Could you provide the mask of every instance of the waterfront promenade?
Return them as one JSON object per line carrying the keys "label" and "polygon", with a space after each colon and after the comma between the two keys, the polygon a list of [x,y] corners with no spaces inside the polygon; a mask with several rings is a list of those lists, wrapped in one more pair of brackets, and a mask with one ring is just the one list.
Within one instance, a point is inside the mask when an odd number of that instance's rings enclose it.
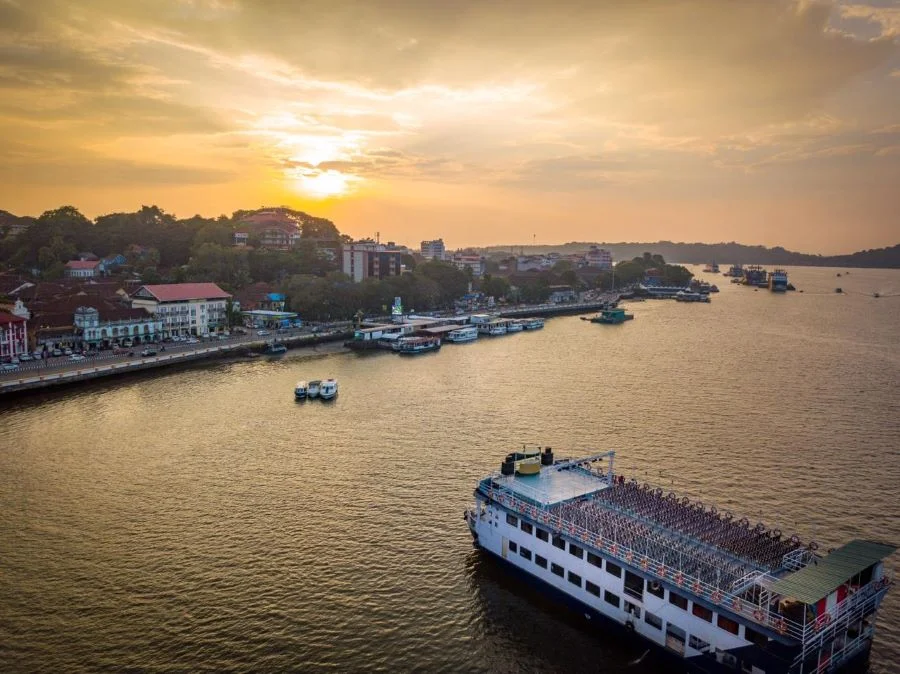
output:
{"label": "waterfront promenade", "polygon": [[[169,343],[153,346],[157,355],[144,357],[139,354],[143,346],[134,347],[130,355],[108,352],[74,361],[67,357],[59,357],[21,363],[16,370],[0,371],[0,395],[71,384],[98,378],[222,357],[247,355],[262,352],[273,339],[291,348],[310,346],[323,342],[340,341],[352,338],[352,324],[348,322],[332,323],[314,331],[308,327],[268,331],[268,335],[259,335],[255,329],[246,335],[232,335],[225,339],[204,339],[197,343]],[[620,299],[620,295],[607,293],[587,301],[569,303],[509,306],[493,310],[503,317],[547,316],[581,313],[597,310],[608,302]],[[390,317],[384,317],[385,323],[390,321]]]}

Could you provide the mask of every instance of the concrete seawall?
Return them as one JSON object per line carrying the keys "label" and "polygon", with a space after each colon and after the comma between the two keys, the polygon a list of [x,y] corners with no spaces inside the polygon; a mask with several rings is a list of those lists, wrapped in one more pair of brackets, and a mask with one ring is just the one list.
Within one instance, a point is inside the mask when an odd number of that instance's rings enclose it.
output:
{"label": "concrete seawall", "polygon": [[[159,353],[155,356],[133,358],[129,360],[111,363],[95,364],[87,359],[64,370],[53,372],[31,372],[5,376],[0,382],[0,395],[74,384],[100,378],[195,362],[244,354],[264,352],[269,341],[261,339],[224,344],[211,344],[186,351]],[[342,331],[323,334],[309,334],[279,337],[278,342],[289,347],[311,346],[322,343],[340,341],[352,337],[352,333]]]}

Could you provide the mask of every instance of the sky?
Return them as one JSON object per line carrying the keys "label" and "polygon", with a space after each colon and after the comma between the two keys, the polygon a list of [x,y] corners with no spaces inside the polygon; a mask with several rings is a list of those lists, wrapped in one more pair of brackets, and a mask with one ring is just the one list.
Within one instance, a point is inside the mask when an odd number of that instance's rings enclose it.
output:
{"label": "sky", "polygon": [[90,216],[155,204],[181,217],[218,214],[267,205],[285,205],[332,219],[342,232],[413,244],[441,236],[450,248],[471,245],[660,240],[754,243],[829,254],[898,244],[900,231],[900,2],[831,2],[780,0],[517,0],[368,1],[226,0],[0,0],[0,209],[31,215],[68,203]]}

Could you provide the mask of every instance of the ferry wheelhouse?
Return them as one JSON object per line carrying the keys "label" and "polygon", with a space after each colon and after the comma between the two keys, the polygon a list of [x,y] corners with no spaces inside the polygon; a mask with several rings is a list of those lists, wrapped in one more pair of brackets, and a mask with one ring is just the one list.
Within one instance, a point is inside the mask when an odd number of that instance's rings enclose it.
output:
{"label": "ferry wheelhouse", "polygon": [[876,613],[891,583],[882,563],[897,547],[869,541],[855,540],[821,557],[815,545],[766,527],[646,483],[642,484],[614,472],[614,452],[557,462],[548,447],[540,455],[539,469],[530,475],[518,469],[525,452],[508,455],[499,472],[481,480],[475,490],[475,505],[463,514],[478,546],[555,592],[589,618],[613,621],[697,671],[807,674],[833,672],[866,655],[874,638]]}

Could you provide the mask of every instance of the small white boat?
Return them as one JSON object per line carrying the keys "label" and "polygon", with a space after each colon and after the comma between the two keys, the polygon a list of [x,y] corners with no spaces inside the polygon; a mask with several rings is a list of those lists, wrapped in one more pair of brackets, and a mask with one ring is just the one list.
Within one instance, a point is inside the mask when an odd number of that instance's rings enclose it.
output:
{"label": "small white boat", "polygon": [[320,394],[321,380],[313,380],[308,383],[307,390],[307,398],[317,398]]}
{"label": "small white boat", "polygon": [[448,333],[446,337],[447,340],[454,343],[463,343],[477,340],[478,336],[478,330],[476,325],[472,325],[454,330]]}
{"label": "small white boat", "polygon": [[518,320],[513,320],[508,322],[507,327],[507,332],[510,333],[517,332],[521,332],[524,328],[524,323]]}
{"label": "small white boat", "polygon": [[544,327],[544,318],[529,318],[523,319],[525,330],[531,330],[540,329]]}
{"label": "small white boat", "polygon": [[294,392],[296,399],[306,399],[308,392],[308,385],[306,381],[301,381],[296,384]]}
{"label": "small white boat", "polygon": [[338,382],[334,379],[327,379],[322,381],[319,391],[319,397],[324,400],[332,400],[338,395]]}

